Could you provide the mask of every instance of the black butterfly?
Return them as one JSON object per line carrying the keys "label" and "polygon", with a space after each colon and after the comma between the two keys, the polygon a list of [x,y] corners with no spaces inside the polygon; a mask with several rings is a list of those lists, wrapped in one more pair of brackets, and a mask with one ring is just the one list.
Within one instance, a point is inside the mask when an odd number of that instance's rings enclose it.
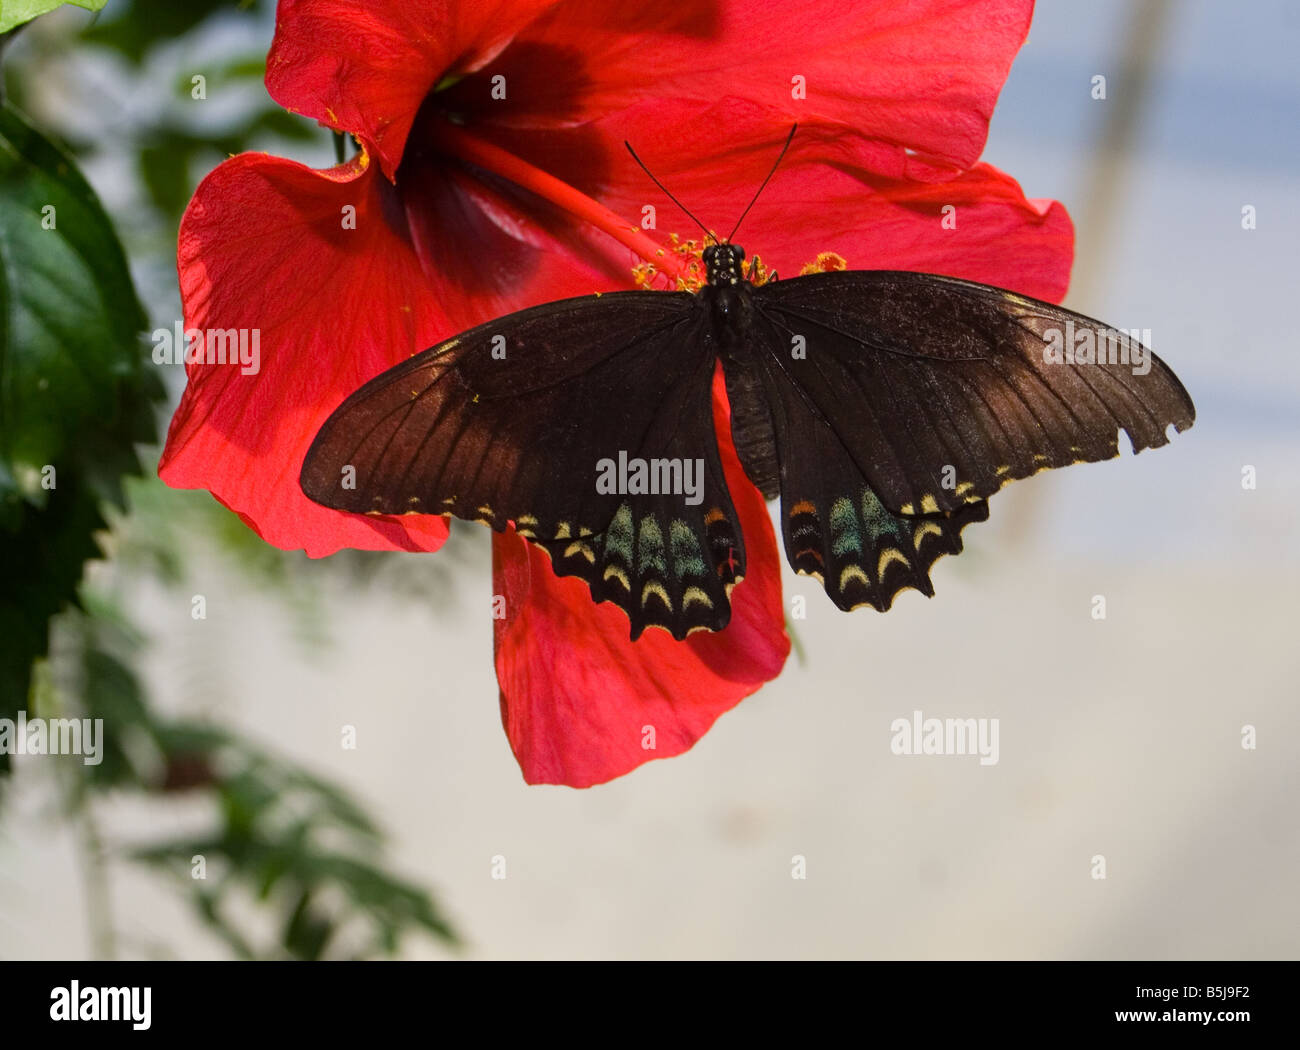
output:
{"label": "black butterfly", "polygon": [[[839,271],[753,285],[743,275],[744,249],[726,239],[703,250],[708,282],[697,292],[634,291],[591,295],[539,306],[481,325],[409,359],[362,386],[328,418],[301,467],[301,489],[318,504],[351,512],[449,514],[504,530],[508,524],[550,554],[556,574],[583,577],[596,601],[613,601],[629,615],[633,639],[654,625],[680,639],[697,629],[720,630],[730,620],[729,590],[744,576],[745,546],[722,469],[710,403],[715,363],[721,361],[732,412],[731,429],[743,470],[767,500],[780,498],[786,555],[795,571],[816,575],[838,607],[888,609],[895,594],[909,586],[933,595],[928,569],[940,555],[960,552],[963,527],[988,518],[987,499],[1007,482],[1052,467],[1115,457],[1122,428],[1136,451],[1165,444],[1170,423],[1180,432],[1194,422],[1193,403],[1172,370],[1133,339],[1061,307],[967,280],[903,271]],[[1047,360],[1064,332],[1093,339],[1095,362]]]}

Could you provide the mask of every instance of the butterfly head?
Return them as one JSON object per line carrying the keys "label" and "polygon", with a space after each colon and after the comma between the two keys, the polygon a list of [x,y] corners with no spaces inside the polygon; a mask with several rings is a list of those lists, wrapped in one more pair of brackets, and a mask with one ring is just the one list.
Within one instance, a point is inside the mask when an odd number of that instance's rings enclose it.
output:
{"label": "butterfly head", "polygon": [[705,264],[708,283],[715,286],[735,286],[741,284],[743,280],[742,263],[746,252],[741,246],[723,242],[706,247],[701,255]]}

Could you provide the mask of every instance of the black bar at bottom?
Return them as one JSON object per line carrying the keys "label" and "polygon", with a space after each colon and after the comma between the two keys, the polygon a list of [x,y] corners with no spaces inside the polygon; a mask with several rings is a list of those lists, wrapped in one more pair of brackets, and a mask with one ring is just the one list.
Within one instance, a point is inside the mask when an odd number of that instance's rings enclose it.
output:
{"label": "black bar at bottom", "polygon": [[1297,962],[1008,962],[688,963],[600,962],[476,963],[0,962],[0,1015],[5,1036],[65,1034],[97,1039],[112,1028],[128,1037],[275,1034],[342,1036],[409,1029],[462,1041],[493,1040],[516,1026],[548,1040],[614,1040],[614,1032],[689,1039],[716,1030],[731,1039],[755,1026],[770,1036],[780,1028],[801,1030],[817,1044],[829,1038],[828,1024],[857,1041],[901,1030],[927,1040],[935,1034],[1154,1032],[1210,1031],[1226,1037],[1295,1032]]}

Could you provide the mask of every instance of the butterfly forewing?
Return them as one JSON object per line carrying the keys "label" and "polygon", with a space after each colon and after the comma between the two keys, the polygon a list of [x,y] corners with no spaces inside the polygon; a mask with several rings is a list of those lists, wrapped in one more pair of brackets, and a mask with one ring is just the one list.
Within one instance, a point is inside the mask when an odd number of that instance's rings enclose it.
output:
{"label": "butterfly forewing", "polygon": [[714,435],[710,393],[716,355],[701,328],[708,320],[689,293],[632,293],[585,297],[522,311],[467,332],[380,375],[347,399],[326,421],[308,453],[300,477],[305,494],[328,507],[361,513],[444,513],[503,529],[513,521],[519,534],[547,550],[557,573],[584,578],[597,601],[613,601],[628,613],[634,638],[648,626],[660,626],[679,638],[696,629],[718,630],[729,621],[729,589],[743,574],[744,548]]}
{"label": "butterfly forewing", "polygon": [[[1005,483],[1049,467],[1111,458],[1119,453],[1118,431],[1126,431],[1135,451],[1166,444],[1168,425],[1185,430],[1195,418],[1191,399],[1167,366],[1129,336],[1059,307],[992,287],[946,277],[895,271],[840,271],[767,284],[754,290],[758,338],[820,425],[831,430],[885,507],[906,516],[953,512],[991,496]],[[1080,364],[1052,351],[1089,332],[1095,361]]]}

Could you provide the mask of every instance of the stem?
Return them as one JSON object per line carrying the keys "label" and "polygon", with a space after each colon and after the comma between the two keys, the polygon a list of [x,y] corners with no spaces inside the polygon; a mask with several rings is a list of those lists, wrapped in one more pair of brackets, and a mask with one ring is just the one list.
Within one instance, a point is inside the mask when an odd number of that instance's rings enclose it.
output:
{"label": "stem", "polygon": [[449,154],[502,176],[602,230],[676,282],[688,278],[687,270],[675,253],[667,250],[640,232],[615,213],[562,181],[508,152],[446,121],[439,121],[432,133]]}
{"label": "stem", "polygon": [[88,797],[83,799],[80,806],[80,854],[93,957],[100,960],[112,960],[115,956],[114,934],[104,848]]}
{"label": "stem", "polygon": [[807,660],[806,651],[790,617],[787,615],[784,619],[784,626],[791,643],[798,664],[801,668],[807,665]]}

